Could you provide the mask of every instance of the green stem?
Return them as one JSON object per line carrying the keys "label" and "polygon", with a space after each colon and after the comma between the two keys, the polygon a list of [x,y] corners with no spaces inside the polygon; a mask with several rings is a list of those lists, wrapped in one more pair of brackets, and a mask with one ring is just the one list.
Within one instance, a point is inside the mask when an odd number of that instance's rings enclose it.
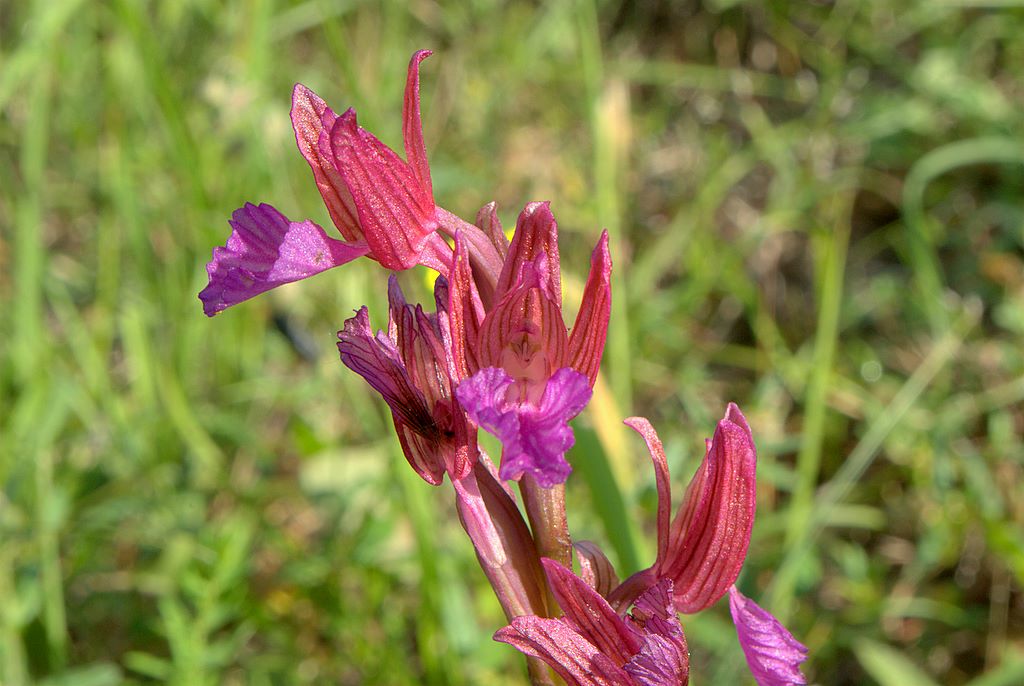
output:
{"label": "green stem", "polygon": [[551,558],[571,570],[572,560],[571,537],[568,530],[565,502],[565,485],[561,484],[548,488],[541,487],[531,475],[524,475],[520,482],[522,496],[539,556]]}

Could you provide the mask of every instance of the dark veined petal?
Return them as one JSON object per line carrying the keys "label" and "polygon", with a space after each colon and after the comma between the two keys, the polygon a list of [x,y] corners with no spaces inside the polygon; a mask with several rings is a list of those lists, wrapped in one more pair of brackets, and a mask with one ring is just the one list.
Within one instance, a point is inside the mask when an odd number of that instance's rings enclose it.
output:
{"label": "dark veined petal", "polygon": [[393,414],[393,421],[403,454],[416,473],[428,483],[436,486],[442,483],[446,463],[444,451],[445,445],[439,442],[436,437],[426,437],[406,423],[397,415]]}
{"label": "dark veined petal", "polygon": [[394,341],[383,333],[373,334],[369,321],[368,310],[364,305],[355,316],[346,321],[343,330],[338,333],[338,346],[342,362],[365,379],[385,400],[392,412],[397,432],[407,459],[421,477],[433,484],[440,483],[444,468],[443,459],[439,449],[440,436],[424,396],[414,385]]}
{"label": "dark veined petal", "polygon": [[749,428],[738,407],[730,403],[725,417],[719,422],[703,462],[691,481],[684,500],[671,526],[667,553],[656,562],[655,570],[658,577],[667,577],[673,579],[676,607],[681,612],[694,613],[707,608],[721,597],[737,578],[748,550],[756,505],[756,451]]}
{"label": "dark veined petal", "polygon": [[479,371],[478,346],[483,307],[475,290],[469,256],[462,232],[457,232],[455,238],[453,265],[451,271],[451,279],[448,292],[449,298],[447,305],[451,335],[451,348],[458,379],[464,379]]}
{"label": "dark veined petal", "polygon": [[775,617],[738,591],[734,585],[729,588],[730,598],[730,609],[741,646],[749,667],[759,686],[787,686],[793,684],[805,684],[806,680],[800,669],[800,664],[807,660],[807,648],[794,638],[791,634]]}
{"label": "dark veined petal", "polygon": [[515,617],[510,624],[495,633],[494,639],[511,645],[524,654],[540,658],[552,667],[559,676],[571,686],[634,686],[634,682],[629,675],[596,647],[563,621],[532,616]]}
{"label": "dark veined petal", "polygon": [[688,656],[684,653],[680,653],[675,644],[667,638],[657,635],[647,635],[641,649],[623,668],[633,678],[638,686],[686,686],[688,682]]}
{"label": "dark veined petal", "polygon": [[423,136],[420,108],[419,81],[419,64],[433,53],[429,50],[420,50],[413,54],[409,64],[403,107],[403,138],[407,161],[420,186],[432,197],[432,184]]}
{"label": "dark veined petal", "polygon": [[643,642],[641,635],[616,613],[606,600],[582,579],[560,564],[548,558],[541,558],[552,591],[567,620],[583,637],[620,666],[625,664],[641,649]]}
{"label": "dark veined petal", "polygon": [[321,147],[321,140],[326,140],[337,118],[336,114],[311,90],[301,84],[295,84],[292,96],[291,119],[298,148],[312,170],[316,183],[334,224],[345,238],[350,241],[361,239],[362,235],[355,206],[351,195],[335,166],[328,146]]}
{"label": "dark veined petal", "polygon": [[[529,373],[535,376],[542,372],[545,377],[566,364],[568,353],[568,338],[560,307],[542,285],[550,273],[550,262],[542,252],[533,262],[522,265],[517,280],[481,322],[479,336],[479,360],[481,366],[504,366],[505,356],[511,345],[521,346],[524,342],[532,351],[529,357],[532,361]],[[539,363],[544,369],[533,369]]]}
{"label": "dark veined petal", "polygon": [[671,515],[671,487],[667,462],[662,443],[655,430],[648,420],[642,417],[630,417],[623,422],[636,431],[644,438],[654,465],[656,481],[658,507],[657,512],[657,560],[663,560],[667,558],[669,541],[669,531]]}
{"label": "dark veined petal", "polygon": [[207,315],[211,316],[233,305],[278,286],[303,279],[367,254],[367,246],[364,242],[348,243],[328,237],[321,227],[310,221],[292,222],[272,206],[247,204],[234,212],[230,221],[233,230],[225,246],[213,249],[213,259],[206,265],[210,283],[199,295]]}
{"label": "dark veined petal", "polygon": [[503,261],[507,255],[509,247],[509,242],[503,231],[502,225],[497,213],[496,207],[496,203],[492,201],[483,206],[478,212],[476,218],[475,225],[479,228],[488,236],[498,253]]}
{"label": "dark veined petal", "polygon": [[611,309],[611,294],[610,279],[612,266],[610,257],[608,233],[604,230],[592,254],[590,272],[585,286],[580,308],[570,334],[568,343],[569,365],[588,377],[592,387],[596,380],[604,350]]}
{"label": "dark veined petal", "polygon": [[673,641],[677,644],[682,653],[686,654],[686,646],[685,637],[677,616],[673,598],[673,585],[670,579],[662,579],[638,597],[631,612],[631,618],[644,632],[657,634]]}
{"label": "dark veined petal", "polygon": [[422,185],[413,170],[393,151],[371,134],[358,126],[355,111],[350,109],[338,117],[330,133],[330,145],[336,168],[352,196],[361,228],[373,257],[388,269],[403,270],[418,264],[427,239],[438,227],[431,191]]}

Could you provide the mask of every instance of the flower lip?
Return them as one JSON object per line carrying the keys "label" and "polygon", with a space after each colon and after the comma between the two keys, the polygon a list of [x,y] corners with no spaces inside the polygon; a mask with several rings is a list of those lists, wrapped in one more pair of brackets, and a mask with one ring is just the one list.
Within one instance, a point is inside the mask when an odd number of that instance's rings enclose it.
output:
{"label": "flower lip", "polygon": [[456,396],[471,419],[478,425],[498,437],[504,447],[499,473],[502,479],[518,479],[525,473],[531,474],[544,489],[566,481],[572,468],[563,457],[574,443],[574,436],[568,422],[580,412],[589,400],[591,393],[586,377],[569,368],[558,369],[548,380],[538,405],[510,400],[508,392],[515,382],[502,368],[486,367],[457,386]]}
{"label": "flower lip", "polygon": [[278,286],[307,278],[333,267],[344,264],[367,253],[368,247],[362,242],[347,243],[329,237],[321,227],[310,221],[292,222],[270,204],[247,204],[233,213],[230,222],[232,232],[225,245],[214,249],[212,259],[207,265],[209,284],[198,294],[207,315],[212,316],[227,308]]}
{"label": "flower lip", "polygon": [[555,561],[545,558],[542,562],[552,591],[565,615],[556,619],[527,616],[517,617],[494,635],[495,640],[508,643],[524,653],[542,659],[569,683],[624,686],[677,686],[688,682],[688,653],[685,637],[672,604],[672,583],[665,578],[638,598],[631,615],[622,618],[609,603],[583,580]]}
{"label": "flower lip", "polygon": [[738,637],[749,667],[759,686],[788,686],[792,684],[806,684],[806,679],[800,669],[800,664],[807,660],[808,648],[802,644],[770,613],[742,594],[734,585],[729,588],[730,602],[730,612],[737,630]]}

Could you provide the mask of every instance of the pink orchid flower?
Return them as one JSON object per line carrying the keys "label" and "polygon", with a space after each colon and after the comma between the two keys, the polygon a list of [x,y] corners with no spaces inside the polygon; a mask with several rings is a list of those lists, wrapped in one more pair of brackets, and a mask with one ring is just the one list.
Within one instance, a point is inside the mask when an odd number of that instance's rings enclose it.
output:
{"label": "pink orchid flower", "polygon": [[232,232],[225,246],[216,248],[207,267],[209,283],[199,296],[208,316],[281,285],[303,279],[367,255],[388,269],[403,270],[422,263],[445,274],[451,252],[438,232],[440,213],[434,202],[420,118],[419,63],[432,53],[421,49],[410,60],[403,110],[403,133],[406,161],[359,125],[351,108],[338,117],[313,91],[298,83],[293,90],[291,117],[298,147],[309,165],[334,224],[344,240],[331,237],[322,227],[310,221],[292,222],[270,204],[247,204],[232,214]]}
{"label": "pink orchid flower", "polygon": [[636,574],[618,589],[612,602],[629,600],[627,596],[662,578],[673,579],[676,607],[683,613],[695,613],[707,608],[723,596],[738,576],[748,550],[756,507],[756,451],[748,424],[737,406],[729,403],[725,416],[718,424],[713,438],[707,442],[705,458],[692,479],[674,520],[670,522],[671,492],[668,469],[663,446],[654,429],[646,419],[637,416],[624,422],[643,436],[654,463],[658,496],[657,529],[657,557],[653,566]]}
{"label": "pink orchid flower", "polygon": [[508,481],[529,473],[545,489],[564,482],[572,469],[563,456],[575,441],[568,423],[588,403],[603,353],[610,311],[610,261],[607,232],[603,233],[592,255],[591,267],[579,312],[571,333],[567,331],[562,314],[557,225],[547,203],[531,203],[522,212],[494,293],[494,307],[485,315],[476,332],[466,333],[467,351],[466,371],[472,376],[459,385],[456,394],[473,421],[499,438],[504,446],[499,475]]}
{"label": "pink orchid flower", "polygon": [[[610,562],[593,542],[577,543],[582,579],[549,560],[543,560],[551,588],[566,616],[556,620],[532,616],[518,617],[494,637],[532,656],[542,658],[570,684],[640,684],[647,686],[687,683],[688,671],[685,643],[675,612],[692,614],[706,609],[728,592],[731,612],[744,655],[759,686],[781,686],[806,683],[799,667],[808,652],[773,616],[741,593],[734,584],[747,553],[754,515],[756,452],[749,427],[738,407],[731,403],[708,444],[705,457],[690,483],[687,494],[674,520],[670,521],[671,499],[667,463],[661,441],[645,418],[634,417],[625,422],[644,437],[655,467],[658,496],[658,549],[656,563],[619,584]],[[658,625],[645,624],[644,648],[621,615],[633,603],[634,630],[638,609],[660,608]]]}
{"label": "pink orchid flower", "polygon": [[647,590],[638,598],[629,617],[620,617],[601,595],[569,570],[545,557],[542,561],[552,591],[565,616],[555,619],[529,615],[517,617],[494,635],[495,640],[507,643],[529,656],[540,658],[571,686],[684,686],[688,683],[689,657],[685,637],[672,604],[672,582],[666,579]]}
{"label": "pink orchid flower", "polygon": [[705,457],[691,481],[675,518],[670,520],[672,503],[668,468],[663,446],[651,424],[642,417],[629,418],[625,423],[642,435],[647,444],[655,469],[658,496],[656,561],[651,567],[634,575],[609,593],[611,605],[621,608],[646,589],[666,579],[672,580],[674,606],[680,612],[694,614],[709,607],[729,591],[731,612],[748,665],[760,686],[805,683],[798,665],[806,659],[806,649],[769,613],[744,596],[734,585],[747,555],[756,507],[756,450],[748,423],[737,405],[730,403],[711,440],[707,441]]}

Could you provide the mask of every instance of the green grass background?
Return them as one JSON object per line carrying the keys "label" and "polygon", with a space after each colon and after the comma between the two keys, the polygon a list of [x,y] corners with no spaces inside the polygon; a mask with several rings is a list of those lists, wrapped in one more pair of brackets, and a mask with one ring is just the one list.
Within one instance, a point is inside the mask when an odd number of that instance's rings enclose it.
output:
{"label": "green grass background", "polygon": [[[569,492],[572,531],[603,543],[624,576],[653,559],[654,481],[642,443],[618,424],[629,413],[649,416],[666,442],[677,500],[728,400],[739,402],[755,431],[759,454],[759,515],[741,587],[780,616],[810,648],[807,675],[820,684],[1024,684],[1024,13],[1013,0],[606,2],[437,2],[4,0],[0,10],[0,683],[99,686],[118,684],[523,684],[523,664],[512,650],[489,640],[502,618],[454,516],[451,491],[419,482],[401,457],[383,404],[337,360],[333,332],[362,303],[382,322],[385,274],[362,261],[263,296],[209,321],[197,301],[211,248],[227,238],[229,212],[246,201],[269,201],[291,217],[330,223],[289,128],[289,88],[300,80],[392,145],[399,145],[402,86],[408,57],[419,47],[437,51],[422,69],[425,129],[438,203],[467,218],[493,198],[507,227],[528,200],[549,199],[560,222],[567,302],[576,304],[591,247],[604,226],[612,233],[615,306],[601,385],[578,427]],[[695,684],[746,683],[740,653],[723,603],[699,617],[686,617]],[[425,294],[425,273],[402,277],[412,293]]]}

